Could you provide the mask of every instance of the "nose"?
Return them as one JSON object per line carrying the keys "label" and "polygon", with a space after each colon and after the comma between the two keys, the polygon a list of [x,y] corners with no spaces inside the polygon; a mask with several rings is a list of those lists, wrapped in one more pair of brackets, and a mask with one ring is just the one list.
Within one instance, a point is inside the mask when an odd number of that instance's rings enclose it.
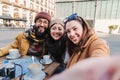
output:
{"label": "nose", "polygon": [[60,30],[56,29],[55,32],[58,33],[59,31]]}
{"label": "nose", "polygon": [[74,31],[71,31],[70,34],[72,37],[74,35]]}
{"label": "nose", "polygon": [[69,35],[71,39],[72,38],[73,38],[75,34],[74,31],[70,31]]}
{"label": "nose", "polygon": [[44,26],[44,24],[45,23],[41,22],[41,26]]}

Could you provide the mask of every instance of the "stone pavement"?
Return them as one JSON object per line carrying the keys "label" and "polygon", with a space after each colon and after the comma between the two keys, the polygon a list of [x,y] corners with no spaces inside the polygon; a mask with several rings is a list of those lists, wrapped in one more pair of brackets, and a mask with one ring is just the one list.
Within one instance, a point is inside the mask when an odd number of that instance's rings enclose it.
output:
{"label": "stone pavement", "polygon": [[112,36],[120,36],[120,34],[111,34],[103,32],[95,32],[99,37],[103,37]]}

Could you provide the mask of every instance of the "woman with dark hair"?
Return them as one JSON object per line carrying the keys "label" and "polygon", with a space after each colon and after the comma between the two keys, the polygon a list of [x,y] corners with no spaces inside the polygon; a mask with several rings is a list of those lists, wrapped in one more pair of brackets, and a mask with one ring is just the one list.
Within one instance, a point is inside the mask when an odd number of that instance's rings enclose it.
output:
{"label": "woman with dark hair", "polygon": [[66,48],[66,38],[65,34],[64,25],[61,19],[55,19],[51,21],[49,29],[49,33],[47,39],[47,43],[48,53],[51,57],[53,61],[58,62],[61,64],[58,71],[57,69],[58,72],[55,73],[57,73],[61,72],[64,68],[64,60]]}
{"label": "woman with dark hair", "polygon": [[108,45],[107,45],[105,40],[98,38],[98,37],[95,33],[94,31],[83,18],[79,16],[75,13],[76,14],[73,14],[66,18],[64,22],[65,22],[65,26],[68,39],[67,46],[68,44],[68,51],[70,55],[70,60],[67,65],[67,67],[69,67],[74,64],[83,59],[91,57],[100,57],[109,56],[109,52],[110,53]]}

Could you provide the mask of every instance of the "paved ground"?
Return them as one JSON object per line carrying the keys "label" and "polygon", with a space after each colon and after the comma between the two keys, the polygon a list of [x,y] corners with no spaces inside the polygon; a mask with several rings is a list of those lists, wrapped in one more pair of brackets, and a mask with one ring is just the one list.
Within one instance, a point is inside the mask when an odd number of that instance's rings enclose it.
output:
{"label": "paved ground", "polygon": [[20,29],[19,29],[17,30],[0,30],[0,47],[2,47],[12,42],[17,34],[22,31],[25,31]]}

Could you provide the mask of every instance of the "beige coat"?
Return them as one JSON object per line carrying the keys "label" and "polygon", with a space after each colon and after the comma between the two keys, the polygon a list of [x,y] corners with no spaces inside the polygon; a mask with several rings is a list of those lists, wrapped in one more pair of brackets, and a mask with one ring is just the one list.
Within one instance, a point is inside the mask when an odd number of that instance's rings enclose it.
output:
{"label": "beige coat", "polygon": [[11,44],[6,46],[2,48],[0,48],[0,57],[5,55],[9,53],[8,52],[9,49],[18,48],[18,49],[21,54],[22,55],[26,55],[29,47],[29,43],[25,36],[25,33],[23,32],[21,33],[19,33],[15,39],[15,41],[11,43]]}
{"label": "beige coat", "polygon": [[69,67],[74,64],[83,59],[91,57],[103,57],[111,55],[110,54],[109,48],[108,45],[107,45],[105,40],[99,38],[93,39],[94,35],[93,37],[90,37],[92,38],[88,40],[84,47],[84,48],[83,52],[73,53],[73,54],[70,59],[69,64],[68,62],[67,67]]}

